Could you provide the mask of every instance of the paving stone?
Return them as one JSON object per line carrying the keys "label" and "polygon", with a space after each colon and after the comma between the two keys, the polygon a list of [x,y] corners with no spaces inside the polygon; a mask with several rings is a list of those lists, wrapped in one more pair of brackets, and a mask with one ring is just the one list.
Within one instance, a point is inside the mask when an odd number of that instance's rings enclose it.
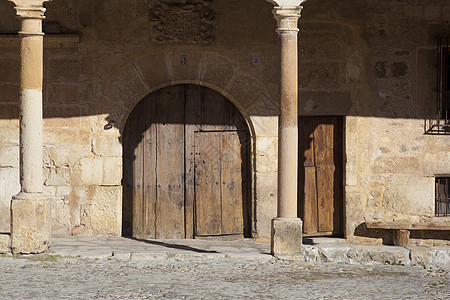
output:
{"label": "paving stone", "polygon": [[172,299],[450,299],[449,273],[450,267],[425,269],[421,267],[408,267],[392,265],[375,265],[371,266],[322,263],[309,263],[279,259],[267,255],[265,259],[250,257],[224,257],[197,254],[179,260],[177,254],[171,257],[162,254],[140,257],[135,253],[137,259],[124,261],[112,258],[102,259],[68,258],[48,255],[23,256],[19,258],[5,255],[0,258],[0,268],[2,272],[0,283],[2,291],[0,299],[94,299],[161,299],[165,298]]}

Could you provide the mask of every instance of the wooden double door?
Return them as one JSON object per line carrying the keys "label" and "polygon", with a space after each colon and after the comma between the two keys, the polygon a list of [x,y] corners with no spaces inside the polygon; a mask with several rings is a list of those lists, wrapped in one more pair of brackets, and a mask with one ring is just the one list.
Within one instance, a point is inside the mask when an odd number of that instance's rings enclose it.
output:
{"label": "wooden double door", "polygon": [[342,117],[299,117],[299,153],[298,202],[299,216],[303,221],[303,231],[306,236],[312,236],[333,235],[338,236],[343,235],[343,181],[342,177],[343,145],[343,122]]}
{"label": "wooden double door", "polygon": [[124,178],[123,235],[146,239],[173,239],[192,238],[202,236],[243,235],[248,231],[249,214],[248,195],[249,133],[243,117],[230,101],[211,89],[193,85],[177,85],[154,92],[140,102],[130,115],[123,134],[124,156]]}

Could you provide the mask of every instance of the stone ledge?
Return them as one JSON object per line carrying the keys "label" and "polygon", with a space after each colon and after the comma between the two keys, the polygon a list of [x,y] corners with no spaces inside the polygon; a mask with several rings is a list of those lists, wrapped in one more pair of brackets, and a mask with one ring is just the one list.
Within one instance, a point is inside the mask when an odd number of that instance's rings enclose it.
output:
{"label": "stone ledge", "polygon": [[[49,34],[44,36],[44,48],[75,48],[79,46],[80,40],[80,36],[77,34]],[[10,34],[0,34],[0,48],[20,48],[20,39],[18,35]]]}
{"label": "stone ledge", "polygon": [[8,234],[0,234],[0,254],[11,252],[11,242],[10,235]]}
{"label": "stone ledge", "polygon": [[277,257],[281,259],[302,261],[306,262],[329,263],[360,264],[382,264],[412,266],[419,266],[427,268],[450,265],[450,247],[408,247],[410,248],[391,246],[377,246],[344,244],[340,245],[334,244],[325,244],[321,245],[303,245],[302,254],[296,255],[278,255]]}

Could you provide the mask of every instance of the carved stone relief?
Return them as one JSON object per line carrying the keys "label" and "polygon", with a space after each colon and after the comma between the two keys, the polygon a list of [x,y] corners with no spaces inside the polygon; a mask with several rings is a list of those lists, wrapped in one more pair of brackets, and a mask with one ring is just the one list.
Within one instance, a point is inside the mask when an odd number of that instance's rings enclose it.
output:
{"label": "carved stone relief", "polygon": [[215,41],[214,28],[213,19],[214,21],[214,13],[211,8],[212,0],[150,0],[150,12],[151,40],[156,43],[160,44],[177,43],[207,44]]}

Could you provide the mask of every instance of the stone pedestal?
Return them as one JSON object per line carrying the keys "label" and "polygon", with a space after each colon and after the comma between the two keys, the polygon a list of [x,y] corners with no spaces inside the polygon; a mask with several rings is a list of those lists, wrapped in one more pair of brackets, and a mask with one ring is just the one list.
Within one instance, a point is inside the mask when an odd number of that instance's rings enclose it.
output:
{"label": "stone pedestal", "polygon": [[29,194],[21,193],[21,194],[14,196],[11,203],[11,248],[13,253],[22,253],[26,254],[33,253],[40,253],[46,251],[50,244],[50,228],[51,224],[50,219],[50,213],[51,203],[49,199],[39,194]]}
{"label": "stone pedestal", "polygon": [[302,248],[302,220],[299,218],[276,218],[272,220],[272,232],[271,247],[271,251],[273,255],[293,254],[301,254]]}

